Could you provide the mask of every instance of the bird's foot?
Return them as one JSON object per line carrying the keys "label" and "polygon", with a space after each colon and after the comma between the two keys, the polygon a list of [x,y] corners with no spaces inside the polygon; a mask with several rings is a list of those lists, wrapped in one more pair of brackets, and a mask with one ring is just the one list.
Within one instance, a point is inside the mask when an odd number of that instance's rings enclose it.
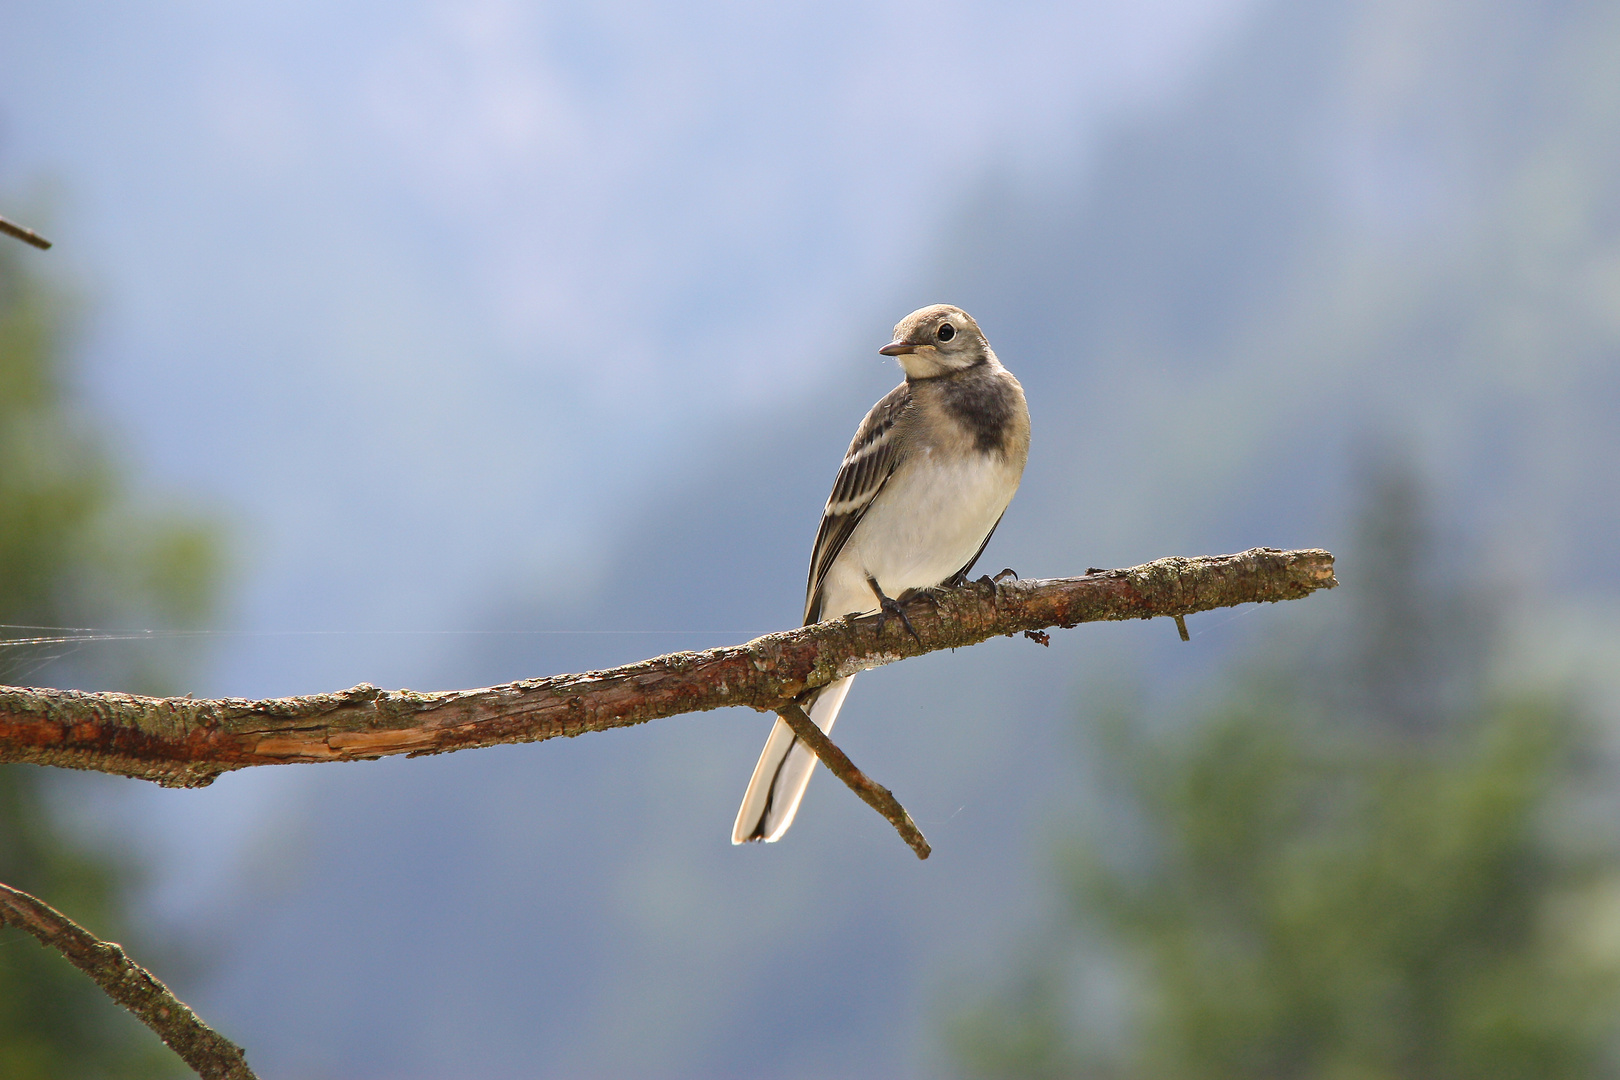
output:
{"label": "bird's foot", "polygon": [[979,585],[988,587],[998,594],[1002,583],[1008,577],[1018,581],[1018,574],[1010,568],[1006,568],[993,576],[986,574],[977,579],[975,583]]}
{"label": "bird's foot", "polygon": [[897,617],[918,643],[922,644],[920,636],[911,622],[904,609],[899,602],[883,593],[875,578],[868,576],[867,581],[879,603],[877,632],[881,636],[889,616]]}

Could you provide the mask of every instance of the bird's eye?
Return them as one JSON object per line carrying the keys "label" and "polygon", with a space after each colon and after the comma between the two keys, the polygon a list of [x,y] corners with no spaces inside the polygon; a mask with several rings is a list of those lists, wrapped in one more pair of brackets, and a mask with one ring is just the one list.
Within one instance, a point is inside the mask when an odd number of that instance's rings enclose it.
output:
{"label": "bird's eye", "polygon": [[954,326],[948,322],[941,324],[937,332],[937,336],[940,341],[947,342],[953,339],[956,333]]}

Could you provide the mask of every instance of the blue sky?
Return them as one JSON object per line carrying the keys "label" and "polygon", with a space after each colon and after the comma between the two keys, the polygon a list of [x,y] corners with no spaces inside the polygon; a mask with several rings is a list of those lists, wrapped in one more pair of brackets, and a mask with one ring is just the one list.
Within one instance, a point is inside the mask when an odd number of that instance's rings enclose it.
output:
{"label": "blue sky", "polygon": [[[799,395],[868,385],[873,399],[895,379],[873,353],[899,315],[928,301],[983,185],[1039,190],[1072,179],[1108,127],[1172,99],[1241,23],[1244,0],[991,4],[283,3],[128,5],[22,0],[0,9],[0,199],[58,242],[45,260],[84,297],[82,388],[144,486],[192,498],[227,521],[236,573],[218,626],[247,633],[217,639],[187,690],[253,696],[326,690],[363,681],[430,688],[465,671],[466,640],[424,635],[263,636],[282,631],[476,630],[504,597],[543,607],[598,591],[616,531],[693,472],[741,416],[795,413]],[[321,777],[264,769],[188,794],[71,781],[64,806],[125,819],[144,840],[157,908],[171,923],[228,928],[234,915],[307,879],[316,910],[345,893],[307,832],[324,797],[359,800],[343,814],[363,823],[382,781],[441,786],[465,766]],[[351,1002],[388,989],[389,970],[301,970],[281,938],[267,938],[217,968],[225,1015],[258,1016],[254,1001],[322,986]],[[378,1068],[411,1042],[383,1026],[303,1048],[246,1030],[270,1061]],[[474,759],[468,793],[554,787],[591,768],[559,753],[536,781],[504,759]],[[411,865],[394,860],[368,871],[361,889],[388,892]],[[446,976],[495,985],[444,941]],[[524,1060],[526,1027],[516,1019],[512,1042],[486,1046],[493,1060]],[[645,842],[584,873],[611,883]],[[889,865],[886,837],[866,828],[860,857]],[[502,873],[511,849],[499,844],[467,874]],[[663,859],[672,880],[700,873],[674,847]],[[713,772],[726,801],[747,763]],[[955,893],[963,905],[979,894],[971,861]],[[772,956],[748,945],[747,970],[771,972]],[[444,1054],[459,1036],[443,1031],[430,1040]],[[692,612],[691,627],[715,629],[709,612]],[[661,651],[662,638],[613,647]],[[827,447],[828,478],[846,430]],[[800,588],[797,548],[786,592]],[[788,861],[764,880],[804,872]],[[309,916],[289,908],[290,934]]]}
{"label": "blue sky", "polygon": [[[209,499],[234,526],[241,575],[223,624],[240,629],[444,628],[463,624],[467,602],[517,581],[541,595],[588,583],[604,533],[737,410],[789,406],[921,301],[973,189],[988,181],[1036,186],[1083,158],[1100,126],[1166,97],[1231,30],[1238,0],[1157,0],[1142,3],[914,4],[399,3],[97,4],[9,3],[0,18],[0,187],[23,215],[42,216],[59,245],[51,257],[89,296],[87,388],[152,484]],[[360,657],[275,661],[259,643],[223,645],[201,690],[247,694],[301,692],[356,678],[410,679],[421,657],[396,641]]]}

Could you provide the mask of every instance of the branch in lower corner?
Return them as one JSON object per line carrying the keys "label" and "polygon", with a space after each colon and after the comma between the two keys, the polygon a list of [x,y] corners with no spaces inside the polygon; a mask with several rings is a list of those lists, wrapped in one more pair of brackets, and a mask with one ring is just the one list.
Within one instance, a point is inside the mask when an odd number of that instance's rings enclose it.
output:
{"label": "branch in lower corner", "polygon": [[130,958],[116,943],[102,941],[63,914],[28,893],[0,884],[0,925],[13,925],[28,932],[44,945],[61,953],[67,960],[94,980],[108,996],[134,1014],[204,1080],[258,1080],[246,1063],[242,1049],[207,1026],[158,979]]}
{"label": "branch in lower corner", "polygon": [[928,842],[909,814],[888,789],[870,779],[820,730],[797,702],[789,701],[777,707],[776,713],[812,751],[821,762],[865,802],[888,820],[920,859],[927,859],[932,851]]}

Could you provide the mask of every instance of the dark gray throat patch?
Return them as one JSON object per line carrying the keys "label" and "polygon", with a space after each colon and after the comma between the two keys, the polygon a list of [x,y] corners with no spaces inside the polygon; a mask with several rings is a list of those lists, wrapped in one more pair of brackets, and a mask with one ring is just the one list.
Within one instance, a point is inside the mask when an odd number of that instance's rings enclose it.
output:
{"label": "dark gray throat patch", "polygon": [[1008,430],[1015,416],[1017,404],[1015,392],[1003,379],[987,376],[981,364],[967,370],[938,378],[934,383],[939,387],[943,408],[974,436],[976,450],[987,453],[1004,449]]}

